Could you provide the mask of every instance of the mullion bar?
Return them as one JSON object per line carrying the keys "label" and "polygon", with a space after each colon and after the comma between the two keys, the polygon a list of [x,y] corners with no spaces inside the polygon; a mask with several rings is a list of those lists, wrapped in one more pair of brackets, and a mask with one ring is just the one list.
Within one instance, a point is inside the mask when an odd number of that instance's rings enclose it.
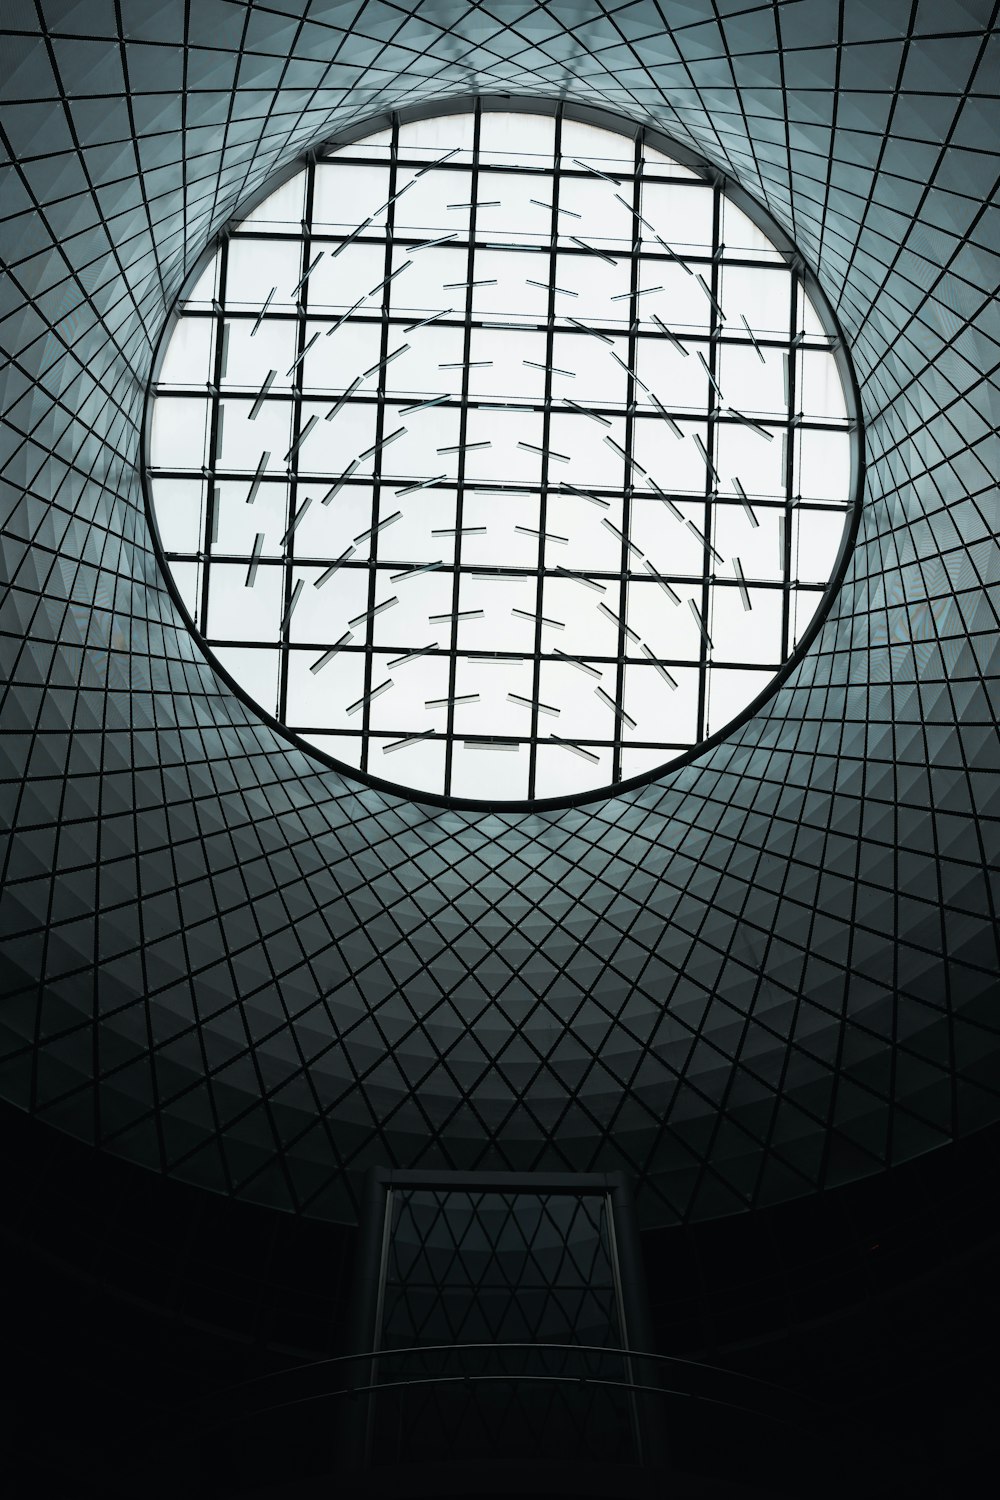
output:
{"label": "mullion bar", "polygon": [[713,253],[710,284],[711,300],[707,403],[705,496],[703,520],[704,550],[700,608],[702,627],[700,634],[696,742],[704,739],[708,704],[709,648],[709,627],[713,565],[712,548],[712,528],[714,512],[714,498],[717,487],[713,470],[715,462],[716,412],[720,404],[715,395],[715,384],[718,379],[718,335],[721,325],[718,311],[720,290],[722,193],[717,181],[713,191]]}
{"label": "mullion bar", "polygon": [[[727,345],[752,347],[754,343],[763,349],[772,348],[786,350],[789,340],[759,332],[751,339],[734,326],[731,335],[720,329],[716,341]],[[366,306],[342,315],[334,312],[313,314],[316,322],[376,322],[372,307]],[[544,332],[546,324],[526,322],[505,323],[501,320],[485,320],[483,326]],[[812,333],[807,337],[815,341],[805,346],[830,353],[838,346],[833,335]],[[254,322],[259,315],[253,307],[227,309],[226,317],[229,322]],[[216,310],[185,303],[182,310],[184,318],[211,319],[217,316]],[[562,313],[568,325],[558,331],[568,336],[591,337],[591,332],[571,320],[571,315]],[[692,344],[709,342],[710,334],[697,328],[686,328],[681,339]],[[266,315],[270,322],[295,321],[298,312],[269,308]],[[727,256],[724,263],[728,268],[761,269],[761,262],[739,261]],[[435,319],[441,327],[463,327],[465,320],[462,316],[450,321],[440,317]],[[664,337],[661,333],[639,328],[638,339],[658,340]],[[516,254],[529,247],[540,256],[548,253],[545,247],[512,246],[503,246]],[[413,316],[409,313],[396,315],[390,313],[389,322],[404,324]],[[613,332],[620,330],[613,320],[599,319],[597,323]],[[572,252],[564,243],[559,249],[560,256],[578,252]],[[468,244],[463,242],[448,248],[468,250]],[[405,248],[405,242],[397,236],[394,245]],[[490,244],[481,243],[479,248],[498,248]],[[645,251],[640,252],[645,263],[650,258]],[[704,264],[709,267],[711,263],[707,257]],[[313,236],[313,244],[320,237]],[[786,265],[778,269],[789,269]]]}
{"label": "mullion bar", "polygon": [[463,348],[463,363],[459,425],[459,447],[456,476],[455,548],[452,568],[453,584],[447,719],[445,735],[445,759],[443,791],[446,796],[450,793],[454,757],[455,712],[460,596],[460,575],[469,399],[469,374],[475,278],[475,242],[478,194],[478,171],[481,131],[481,101],[475,101],[472,156],[471,166],[461,164],[469,176],[471,202],[467,254],[467,280]]}
{"label": "mullion bar", "polygon": [[[651,263],[676,264],[682,259],[683,263],[708,267],[712,261],[710,256],[694,250],[681,257],[662,251],[643,248],[642,259]],[[319,230],[312,236],[316,245],[374,245],[380,243],[380,234],[357,239],[357,232],[342,234]],[[536,254],[540,257],[548,254],[547,244],[539,231],[537,241],[483,240],[483,248],[502,248]],[[451,249],[467,248],[467,236],[456,230],[454,240],[431,242],[417,237],[411,232],[398,236],[397,245],[404,249],[430,248],[436,243],[446,244]],[[727,256],[727,264],[746,268],[787,269],[787,262],[734,256]],[[233,234],[241,240],[270,242],[279,237],[271,230],[245,230],[237,228]],[[570,258],[591,257],[595,252],[585,244],[569,242],[560,246],[560,253]],[[529,234],[535,232],[514,225],[509,232],[519,234]],[[294,235],[284,235],[283,240],[293,243]],[[633,175],[627,174],[626,181]]]}
{"label": "mullion bar", "polygon": [[222,417],[221,393],[226,349],[225,333],[226,325],[225,303],[228,268],[228,236],[223,235],[219,251],[219,271],[216,310],[212,314],[216,324],[216,339],[213,361],[213,380],[207,455],[207,464],[204,470],[206,487],[201,590],[200,631],[206,638],[208,633],[209,589],[212,546],[218,521],[216,491],[217,446],[219,442]]}
{"label": "mullion bar", "polygon": [[546,333],[544,391],[542,409],[542,449],[539,518],[538,578],[536,593],[536,615],[527,797],[534,798],[537,767],[538,729],[545,574],[545,560],[549,474],[548,452],[550,447],[554,352],[555,304],[559,241],[559,198],[561,165],[562,103],[557,106],[552,163],[552,212],[550,224],[549,275]]}
{"label": "mullion bar", "polygon": [[[405,153],[400,154],[400,166],[417,171],[437,170],[452,173],[469,170],[469,162],[450,160],[428,161]],[[549,169],[540,166],[492,161],[483,161],[480,168],[485,174],[545,176]],[[686,175],[693,170],[677,163],[680,175],[665,174],[659,171],[647,173],[654,181],[668,183],[694,190],[706,186],[706,181],[703,177]],[[356,165],[376,167],[387,165],[387,157],[356,155],[346,157],[339,154],[340,148],[335,148],[327,155],[320,155],[319,161],[334,162],[350,167]],[[584,180],[603,175],[592,169],[574,166],[572,157],[562,173],[564,177]],[[614,176],[620,179],[629,179],[633,170],[624,168],[625,157],[616,160]]]}
{"label": "mullion bar", "polygon": [[[547,410],[545,401],[491,402],[489,398],[472,400],[469,404],[480,410],[517,410],[539,414]],[[796,418],[796,430],[851,433],[850,423],[846,421]],[[656,406],[637,403],[636,410],[651,417],[667,415],[681,421],[694,419],[697,414],[690,408],[669,407],[661,403]],[[174,399],[205,399],[205,386],[192,385],[186,388],[175,388],[159,393]],[[747,426],[749,419],[737,416],[731,411],[715,409],[714,416],[716,426]],[[588,410],[590,415],[623,416],[625,405],[609,406],[591,400]],[[765,413],[752,420],[761,426],[783,428],[787,426],[787,416]],[[272,386],[265,395],[269,403],[278,403],[295,400],[294,389],[276,389]],[[349,399],[354,406],[377,405],[378,397],[369,393],[352,393]],[[460,396],[434,398],[433,404],[447,410],[460,406]],[[255,396],[252,386],[228,392],[229,399],[249,401]],[[190,474],[191,470],[170,470],[160,465],[151,471],[162,477]],[[332,400],[336,393],[335,388],[323,388],[321,392],[315,392],[312,399],[325,401]],[[590,486],[594,493],[608,492],[606,487]],[[349,483],[367,483],[366,479],[348,478]],[[839,504],[848,509],[848,502],[827,502],[832,506]],[[788,354],[788,343],[779,346],[783,354]],[[509,481],[505,487],[517,488],[518,481]],[[244,473],[233,471],[233,477],[244,478]],[[543,327],[527,331],[546,331]],[[464,328],[464,323],[449,326]]]}
{"label": "mullion bar", "polygon": [[[484,397],[469,402],[479,410],[517,410],[543,414],[546,405],[544,401],[520,401],[510,402]],[[851,432],[850,423],[840,419],[803,419],[795,421],[798,429],[816,431]],[[679,420],[692,420],[693,408],[668,407],[661,402],[657,406],[640,403],[644,415],[661,416],[665,413]],[[204,399],[204,385],[193,384],[183,388],[173,388],[159,393],[172,398]],[[592,400],[584,413],[621,417],[624,412],[624,403],[611,406]],[[746,416],[736,416],[734,410],[716,410],[715,419],[718,425],[749,425]],[[294,388],[285,389],[272,386],[265,392],[268,402],[277,403],[295,400]],[[759,425],[782,428],[787,425],[787,416],[764,412],[752,420]],[[228,391],[229,399],[250,401],[260,395],[259,389],[250,386]],[[358,391],[348,397],[354,406],[375,405],[378,399],[375,395]],[[434,399],[434,404],[446,409],[460,405],[460,397],[449,395]],[[314,393],[312,399],[326,401],[335,398],[336,388],[325,387]],[[545,326],[526,328],[530,332],[545,332]],[[784,354],[789,351],[786,343],[778,346]],[[464,322],[443,326],[465,328]],[[163,474],[168,471],[160,467],[155,472]],[[560,336],[568,330],[559,329]]]}
{"label": "mullion bar", "polygon": [[[510,732],[494,735],[483,732],[461,732],[457,738],[463,742],[469,741],[488,744],[497,742],[530,746],[529,735]],[[296,734],[320,734],[332,737],[353,738],[357,732],[353,727],[314,725],[305,721],[285,726]],[[377,730],[375,737],[380,740],[412,738],[416,741],[425,738],[432,742],[441,738],[431,731],[418,731],[398,725]],[[672,751],[681,751],[690,747],[693,741],[651,741],[630,741],[630,748]],[[562,743],[593,745],[603,749],[612,749],[615,740],[599,735],[579,735],[570,740],[562,736]]]}
{"label": "mullion bar", "polygon": [[284,571],[282,609],[279,643],[278,719],[284,722],[287,712],[288,684],[295,545],[295,527],[299,482],[299,447],[302,429],[303,385],[304,381],[303,368],[306,339],[309,280],[306,274],[311,252],[310,232],[314,199],[315,163],[310,158],[306,170],[305,208],[300,239],[301,252],[299,273],[304,279],[297,288],[296,321],[296,374],[292,389],[293,400],[291,438],[291,457],[288,473],[289,492],[283,563]]}
{"label": "mullion bar", "polygon": [[[469,492],[494,494],[502,492],[520,495],[537,493],[537,486],[512,482],[504,485],[484,482],[465,485]],[[159,467],[149,469],[153,478],[190,480],[203,477],[202,469],[174,469]],[[640,489],[641,493],[650,497],[666,495],[677,502],[688,503],[698,499],[696,494],[678,491]],[[785,497],[753,495],[753,506],[762,509],[785,508]],[[824,512],[848,511],[852,508],[848,503],[839,501],[823,502],[815,501],[807,507]],[[594,485],[587,491],[597,497],[618,498],[621,489]],[[248,471],[223,469],[217,472],[220,478],[246,483]],[[738,493],[716,497],[716,504],[740,508],[744,502]],[[829,431],[850,434],[847,427],[820,427],[815,424],[799,423],[796,428],[807,431]],[[345,487],[359,487],[369,483],[367,476],[351,477],[343,480]],[[316,471],[308,479],[320,486],[329,480],[330,475]],[[456,489],[456,480],[442,478],[435,483],[442,489]],[[542,407],[517,409],[542,411]],[[535,569],[520,569],[531,573]]]}
{"label": "mullion bar", "polygon": [[378,379],[376,391],[375,453],[371,480],[372,490],[371,525],[368,562],[369,578],[365,640],[365,657],[360,762],[361,770],[368,770],[373,656],[374,611],[378,572],[373,564],[377,558],[379,535],[378,525],[380,504],[382,455],[380,446],[385,432],[385,361],[388,354],[390,324],[388,315],[392,294],[392,284],[387,278],[391,277],[394,246],[393,232],[395,211],[394,199],[398,177],[397,151],[399,132],[399,116],[393,113],[388,186],[389,199],[384,228],[385,239],[383,263],[382,314]]}
{"label": "mullion bar", "polygon": [[786,432],[784,533],[783,542],[783,574],[782,631],[781,646],[782,660],[787,660],[790,653],[790,625],[791,603],[793,494],[794,490],[794,458],[796,441],[797,365],[796,355],[797,309],[799,278],[798,266],[793,263],[791,274],[791,293],[790,336],[787,354],[788,368],[788,404]]}
{"label": "mullion bar", "polygon": [[639,165],[644,137],[641,131],[636,137],[634,151],[632,242],[630,257],[630,286],[626,384],[625,457],[619,602],[618,660],[615,697],[615,742],[613,754],[612,781],[617,784],[622,778],[622,760],[624,740],[623,718],[625,697],[627,640],[626,633],[630,568],[630,535],[635,423],[636,384],[634,377],[637,350],[639,271],[641,248],[641,201],[642,175]]}
{"label": "mullion bar", "polygon": [[[489,575],[506,580],[537,580],[540,574],[547,579],[564,579],[584,581],[605,580],[612,584],[620,580],[620,573],[593,569],[564,569],[560,567],[526,568],[517,572],[498,569]],[[340,566],[345,572],[369,570],[369,562],[317,555],[296,558],[298,564],[319,567]],[[453,571],[431,564],[411,564],[388,560],[374,564],[383,575],[394,576],[394,571],[402,566],[408,574],[412,571]],[[201,561],[201,552],[170,551],[164,554],[169,561]],[[654,577],[683,586],[691,581],[690,575],[658,571]],[[753,587],[765,590],[779,591],[785,588],[784,579],[754,580]],[[216,562],[247,563],[247,553],[216,554]],[[482,576],[487,570],[480,564],[462,564],[459,572],[469,576]],[[257,566],[262,570],[283,566],[282,558],[259,557]],[[826,586],[818,583],[796,583],[795,592],[824,592]],[[716,578],[715,588],[739,589],[739,579],[735,578]],[[507,654],[528,659],[533,656],[533,651],[513,648]],[[589,659],[606,659],[599,653],[591,652],[575,653],[569,655],[583,654]],[[473,656],[489,653],[472,651]]]}
{"label": "mullion bar", "polygon": [[[470,660],[483,657],[490,661],[520,663],[538,660],[532,651],[469,652]],[[774,672],[780,670],[781,662],[740,661],[719,662],[712,669],[716,671],[756,670]],[[273,643],[265,640],[249,641],[217,635],[210,642],[221,647],[268,650],[273,649]],[[563,660],[592,662],[616,667],[619,657],[577,651],[563,654]],[[373,654],[376,659],[390,659],[401,651],[406,652],[406,647],[401,643],[374,648]],[[655,660],[669,666],[681,668],[695,665],[689,658],[675,658],[665,654],[656,656]],[[338,644],[338,650],[346,656],[362,654],[366,649],[363,642]],[[450,649],[446,647],[418,648],[420,657],[449,657]],[[308,651],[322,651],[330,645],[325,636],[322,640],[302,642],[302,649]],[[627,659],[632,664],[643,666],[650,659],[630,653]],[[540,660],[553,660],[549,654],[542,650]],[[734,593],[739,590],[735,580],[731,586]],[[810,592],[823,592],[814,586]],[[349,732],[356,735],[357,729],[352,727]],[[458,738],[467,737],[464,730]]]}

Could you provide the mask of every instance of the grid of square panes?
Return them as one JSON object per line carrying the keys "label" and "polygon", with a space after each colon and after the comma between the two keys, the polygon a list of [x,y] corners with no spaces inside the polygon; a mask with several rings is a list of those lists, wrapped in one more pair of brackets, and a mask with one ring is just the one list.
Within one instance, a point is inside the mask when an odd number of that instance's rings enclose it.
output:
{"label": "grid of square panes", "polygon": [[396,125],[357,144],[325,151],[230,231],[184,302],[156,381],[149,476],[160,539],[182,598],[213,653],[251,698],[307,741],[353,766],[420,790],[484,799],[566,796],[655,769],[726,725],[760,693],[802,639],[835,569],[850,506],[851,436],[834,350],[794,267],[718,187],[645,143],[561,117],[482,112]]}

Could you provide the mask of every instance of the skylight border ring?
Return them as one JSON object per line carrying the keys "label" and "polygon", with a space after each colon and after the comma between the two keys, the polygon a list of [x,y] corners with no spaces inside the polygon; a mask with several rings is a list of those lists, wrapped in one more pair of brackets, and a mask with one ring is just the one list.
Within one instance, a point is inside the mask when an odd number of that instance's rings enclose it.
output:
{"label": "skylight border ring", "polygon": [[[380,112],[307,148],[244,200],[200,253],[165,321],[155,353],[143,414],[142,483],[155,554],[172,600],[215,671],[250,712],[289,743],[343,776],[405,800],[484,813],[556,810],[601,801],[645,787],[686,766],[739,731],[773,697],[806,656],[830,614],[845,578],[858,532],[865,475],[865,450],[859,389],[842,328],[811,267],[786,232],[737,181],[658,128],[598,108],[536,97],[464,95],[431,104],[420,104],[390,113]],[[230,233],[228,225],[241,220],[327,150],[353,144],[397,121],[401,124],[478,110],[485,112],[524,113],[552,117],[561,111],[563,118],[603,129],[632,140],[642,131],[644,140],[720,191],[764,233],[788,266],[795,268],[809,302],[830,340],[848,412],[851,464],[846,524],[837,560],[814,617],[786,661],[768,679],[762,691],[721,728],[651,769],[612,784],[583,789],[563,796],[502,799],[482,799],[415,789],[347,763],[309,742],[260,705],[218,659],[183,602],[163,546],[153,504],[148,467],[153,406],[159,373],[180,315],[180,305]],[[461,726],[455,727],[455,738],[464,739]]]}

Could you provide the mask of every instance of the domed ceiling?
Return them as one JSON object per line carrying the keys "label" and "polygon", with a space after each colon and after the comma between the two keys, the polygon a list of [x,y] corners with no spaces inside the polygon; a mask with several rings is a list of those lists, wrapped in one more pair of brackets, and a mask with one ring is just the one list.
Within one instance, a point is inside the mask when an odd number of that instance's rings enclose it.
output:
{"label": "domed ceiling", "polygon": [[[44,1121],[165,1173],[276,1206],[349,1221],[368,1165],[625,1170],[637,1177],[643,1221],[660,1224],[788,1198],[875,1172],[998,1117],[996,924],[988,873],[997,866],[998,417],[997,7],[974,0],[901,3],[495,3],[43,1],[4,16],[3,181],[3,599],[4,982],[0,1090]],[[789,234],[814,270],[851,344],[864,416],[867,469],[860,532],[842,589],[805,658],[753,718],[653,783],[575,807],[509,812],[443,807],[353,781],[289,744],[215,675],[174,604],[154,555],[140,483],[146,384],[173,299],[213,234],[310,146],[389,112],[481,94],[560,98],[653,125],[739,180]]]}

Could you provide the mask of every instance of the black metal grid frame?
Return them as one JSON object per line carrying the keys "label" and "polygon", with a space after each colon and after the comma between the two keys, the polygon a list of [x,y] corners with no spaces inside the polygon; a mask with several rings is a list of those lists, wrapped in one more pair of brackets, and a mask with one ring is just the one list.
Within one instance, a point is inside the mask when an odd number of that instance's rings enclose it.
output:
{"label": "black metal grid frame", "polygon": [[[666,765],[682,764],[750,718],[788,675],[820,629],[848,565],[859,520],[864,467],[863,445],[856,381],[842,333],[826,299],[795,246],[739,185],[660,131],[634,125],[604,110],[541,99],[474,95],[376,116],[308,151],[271,179],[242,206],[235,219],[240,220],[284,183],[306,170],[305,209],[300,234],[240,228],[240,241],[256,239],[300,244],[300,276],[306,273],[316,247],[343,244],[352,234],[316,230],[311,219],[316,164],[344,145],[352,144],[386,128],[393,133],[388,165],[384,157],[351,156],[351,164],[389,166],[389,200],[395,196],[398,168],[402,165],[397,144],[400,124],[451,114],[473,113],[476,122],[472,161],[434,163],[415,158],[409,166],[460,173],[472,183],[472,207],[467,231],[460,230],[454,246],[467,252],[467,281],[473,281],[475,249],[499,248],[496,242],[478,239],[476,226],[477,180],[480,170],[499,176],[525,170],[519,165],[480,162],[479,123],[483,112],[498,111],[554,116],[556,135],[551,166],[537,170],[552,188],[553,209],[547,245],[511,245],[521,253],[533,253],[548,260],[548,309],[544,323],[521,322],[503,325],[511,329],[544,334],[546,342],[545,364],[551,367],[553,337],[587,339],[588,333],[563,320],[557,327],[554,287],[555,256],[588,258],[589,249],[559,240],[558,183],[563,178],[587,178],[590,172],[561,162],[559,132],[563,117],[590,124],[634,140],[632,173],[619,172],[625,186],[631,178],[638,212],[644,147],[648,145],[670,156],[695,177],[670,175],[664,167],[656,170],[654,180],[695,187],[711,186],[713,193],[713,242],[710,254],[682,253],[683,262],[709,275],[710,311],[707,330],[684,330],[683,342],[693,350],[706,350],[709,372],[707,409],[704,414],[708,454],[715,459],[715,432],[725,424],[739,425],[739,419],[725,409],[713,390],[712,380],[718,373],[719,346],[727,344],[750,348],[750,337],[764,349],[780,350],[787,355],[787,407],[784,421],[769,419],[766,426],[782,434],[785,452],[785,497],[752,495],[754,509],[783,511],[784,561],[782,580],[750,580],[754,590],[782,592],[782,659],[769,664],[711,660],[708,631],[712,588],[739,589],[742,579],[720,577],[712,561],[713,510],[716,506],[738,508],[744,503],[737,495],[720,495],[710,464],[705,465],[704,517],[702,529],[705,540],[700,592],[701,641],[698,662],[698,695],[696,739],[683,741],[627,739],[621,727],[626,664],[652,669],[650,661],[628,648],[626,600],[632,578],[654,585],[629,564],[628,506],[634,492],[654,493],[633,482],[632,461],[638,391],[633,374],[639,340],[663,338],[659,331],[641,327],[637,309],[638,263],[671,263],[672,253],[643,246],[639,217],[633,217],[633,234],[629,253],[631,290],[627,329],[611,330],[627,337],[629,369],[626,373],[625,428],[625,487],[587,486],[593,496],[621,499],[625,510],[620,565],[616,571],[588,568],[567,569],[569,574],[607,582],[620,589],[617,612],[621,621],[615,657],[580,652],[574,657],[615,669],[615,732],[605,737],[587,736],[585,743],[589,749],[610,748],[613,756],[612,783],[625,788],[645,784],[661,774]],[[546,371],[543,401],[519,400],[515,403],[469,396],[470,339],[474,327],[501,327],[500,320],[473,312],[473,287],[467,287],[465,312],[436,320],[436,326],[461,328],[464,337],[462,390],[439,405],[459,412],[460,423],[458,475],[443,481],[434,488],[456,493],[455,558],[441,569],[453,577],[452,620],[448,645],[439,644],[425,654],[449,659],[448,699],[454,700],[457,660],[484,654],[492,659],[531,660],[533,671],[533,701],[530,730],[524,735],[505,729],[501,737],[455,729],[455,703],[449,702],[444,740],[446,753],[444,793],[416,790],[374,772],[369,758],[370,702],[376,660],[388,661],[406,649],[406,643],[375,647],[372,640],[373,618],[368,617],[364,642],[351,641],[338,649],[347,655],[364,654],[364,695],[361,734],[363,760],[359,768],[351,762],[349,769],[375,785],[446,805],[505,809],[573,805],[606,794],[606,786],[594,786],[567,796],[539,798],[534,795],[535,757],[539,744],[551,743],[539,729],[539,681],[541,662],[559,658],[542,650],[541,598],[544,578],[567,575],[543,564],[544,540],[539,539],[539,557],[535,566],[495,567],[461,561],[461,511],[463,494],[479,491],[541,494],[540,532],[544,534],[546,501],[550,492],[559,493],[558,479],[550,480],[548,457],[549,426],[553,409],[560,409],[553,394],[551,370]],[[227,321],[255,321],[258,311],[227,307],[225,278],[229,233],[227,229],[208,246],[189,276],[161,336],[146,403],[143,464],[144,491],[158,554],[175,598],[196,637],[228,684],[275,728],[339,770],[345,763],[300,736],[316,734],[333,741],[339,736],[357,737],[357,729],[285,722],[292,578],[295,568],[302,565],[330,567],[338,558],[297,555],[294,529],[299,493],[309,484],[315,489],[338,479],[337,474],[311,474],[300,469],[296,448],[302,432],[303,385],[298,376],[290,389],[269,390],[267,400],[292,403],[291,460],[284,472],[268,471],[261,482],[288,485],[288,535],[281,558],[260,558],[259,566],[283,569],[283,603],[277,715],[264,710],[213,655],[213,648],[273,649],[275,641],[256,642],[206,635],[211,562],[249,561],[244,554],[228,555],[211,546],[214,486],[217,479],[249,480],[248,470],[228,470],[216,462],[219,416],[223,401],[245,393],[221,391],[222,344]],[[848,411],[846,429],[851,435],[851,476],[845,506],[847,525],[830,583],[812,585],[792,582],[791,521],[794,504],[795,439],[799,431],[845,431],[845,423],[806,420],[795,411],[796,349],[803,338],[797,324],[800,293],[807,297],[827,335],[829,349],[834,355]],[[211,415],[208,439],[208,467],[203,470],[206,514],[204,547],[196,554],[178,554],[164,550],[157,530],[148,457],[153,407],[158,387],[158,376],[179,317],[207,317],[215,324],[215,382],[211,388]],[[718,315],[719,279],[724,247],[720,244],[721,204],[727,197],[763,230],[789,270],[790,302],[789,335],[786,339],[726,330]],[[470,648],[458,649],[458,612],[461,575],[490,572],[537,579],[535,640],[532,653],[521,650],[476,652]],[[539,413],[544,424],[540,484],[464,481],[467,412],[472,408],[492,406]],[[498,738],[504,743],[529,746],[529,795],[526,799],[466,798],[453,796],[448,789],[455,741],[490,743]],[[770,673],[763,690],[735,716],[710,735],[705,735],[707,687],[710,666],[712,671],[755,669]],[[408,565],[405,560],[378,556],[381,479],[379,453],[375,455],[372,476],[348,477],[346,486],[372,486],[372,546],[369,559],[349,559],[339,565],[347,570],[365,570],[368,574],[368,610],[373,609],[379,578]],[[171,562],[196,561],[202,565],[200,621],[193,621],[170,574]],[[210,312],[180,311],[189,292],[217,253],[220,261],[218,297]],[[392,329],[404,330],[412,315],[393,312],[385,294],[381,306],[361,309],[354,315],[359,322],[378,323],[381,329],[379,360],[386,358]],[[293,322],[296,330],[296,363],[301,371],[308,321],[318,316],[309,312],[307,275],[293,311],[267,310],[268,319]],[[374,251],[384,243],[384,276],[390,276],[394,249],[424,242],[417,234],[394,234],[393,205],[390,201],[383,235],[364,240]],[[790,599],[793,592],[822,596],[815,614],[796,644],[790,636]],[[622,750],[663,749],[666,760],[638,776],[621,778]],[[384,437],[387,400],[382,371],[376,392],[350,396],[351,404],[374,406],[376,414],[375,443]],[[725,253],[725,266],[757,268],[780,263],[736,256]],[[191,469],[156,468],[156,478],[193,478]],[[336,643],[327,640],[296,643],[296,650],[324,652]],[[659,574],[666,582],[691,587],[691,577],[663,569]],[[656,665],[690,667],[691,660],[657,653]],[[402,725],[390,732],[380,728],[378,740],[405,739],[413,733]],[[587,407],[599,415],[622,415],[622,407],[589,402]],[[189,395],[204,398],[204,390],[186,390],[169,387],[171,397]],[[668,415],[692,421],[692,411],[668,407]],[[664,486],[668,498],[690,503],[692,496],[687,492],[672,493]],[[637,419],[651,423],[657,419],[654,407]],[[839,507],[820,503],[815,508],[828,512]],[[323,315],[331,323],[339,321],[340,314]],[[316,391],[309,396],[316,400],[328,393]],[[337,389],[329,391],[329,398],[338,399]]]}

